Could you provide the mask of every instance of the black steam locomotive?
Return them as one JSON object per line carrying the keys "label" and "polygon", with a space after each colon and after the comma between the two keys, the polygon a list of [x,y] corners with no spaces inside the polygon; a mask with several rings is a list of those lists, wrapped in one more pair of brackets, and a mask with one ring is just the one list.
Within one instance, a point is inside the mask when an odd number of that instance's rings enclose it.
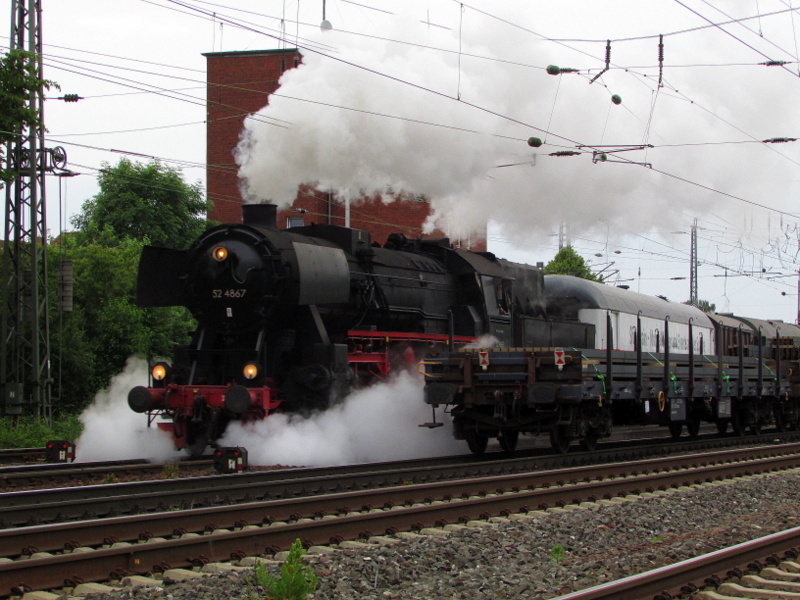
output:
{"label": "black steam locomotive", "polygon": [[[446,344],[465,344],[487,333],[509,345],[513,340],[511,296],[513,278],[491,254],[478,254],[451,248],[447,240],[411,240],[394,233],[382,248],[372,242],[369,232],[330,225],[315,225],[278,230],[274,205],[245,205],[242,224],[221,225],[203,234],[186,252],[146,246],[140,260],[137,303],[142,306],[187,306],[199,323],[189,347],[179,348],[173,362],[153,365],[151,386],[131,389],[128,403],[134,411],[168,418],[158,426],[170,429],[177,446],[197,454],[220,437],[230,420],[260,420],[276,410],[305,413],[326,408],[345,396],[355,386],[386,377],[394,367],[416,364],[429,349]],[[533,295],[524,310],[532,316],[544,313],[541,296]],[[533,271],[533,284],[541,289],[541,274]]]}
{"label": "black steam locomotive", "polygon": [[[611,422],[656,413],[660,424],[693,426],[701,418],[740,427],[763,423],[762,398],[770,398],[770,418],[777,413],[784,424],[798,424],[797,395],[788,381],[789,366],[772,355],[744,356],[754,343],[764,350],[763,326],[748,338],[742,322],[726,323],[694,308],[568,277],[544,276],[541,268],[507,262],[492,255],[451,248],[447,239],[421,240],[393,234],[381,248],[366,231],[322,224],[278,230],[274,205],[245,205],[242,224],[221,225],[201,235],[186,252],[146,246],[139,266],[138,301],[141,306],[187,306],[199,323],[189,346],[178,348],[172,362],[153,365],[151,385],[130,390],[129,406],[171,432],[177,446],[197,455],[221,436],[230,420],[255,421],[277,411],[306,413],[330,407],[355,387],[387,377],[394,368],[425,366],[427,402],[451,405],[457,438],[466,439],[473,451],[482,451],[489,437],[498,437],[505,448],[514,448],[519,433],[549,432],[557,449],[575,439],[590,442],[610,433]],[[708,397],[720,396],[704,370],[701,379],[694,368],[685,394],[663,384],[663,372],[672,377],[673,356],[723,357],[723,343],[738,351],[744,362],[738,373],[747,401],[712,402]],[[467,354],[454,351],[487,335],[500,348],[549,348],[546,357],[528,349],[503,357],[485,350]],[[592,367],[604,385],[594,389],[580,379],[568,379],[588,352],[603,355]],[[570,366],[546,374],[553,348],[566,354]],[[776,412],[774,399],[791,396],[790,407]],[[763,373],[778,366],[779,377],[771,384]],[[641,402],[654,393],[656,410],[651,412]],[[800,339],[800,331],[782,323],[782,332]],[[650,362],[666,361],[667,367],[653,375]],[[621,371],[641,373],[633,382],[618,376]],[[662,413],[674,409],[674,418],[665,421]],[[762,375],[756,380],[747,379],[755,368]],[[750,383],[760,391],[749,394]]]}

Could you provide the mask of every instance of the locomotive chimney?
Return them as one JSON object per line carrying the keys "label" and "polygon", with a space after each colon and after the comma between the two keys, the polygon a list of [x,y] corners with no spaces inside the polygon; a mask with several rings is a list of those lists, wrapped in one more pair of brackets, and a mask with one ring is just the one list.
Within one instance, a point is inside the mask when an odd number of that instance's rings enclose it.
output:
{"label": "locomotive chimney", "polygon": [[248,226],[275,229],[277,228],[277,207],[273,204],[242,204],[243,223]]}

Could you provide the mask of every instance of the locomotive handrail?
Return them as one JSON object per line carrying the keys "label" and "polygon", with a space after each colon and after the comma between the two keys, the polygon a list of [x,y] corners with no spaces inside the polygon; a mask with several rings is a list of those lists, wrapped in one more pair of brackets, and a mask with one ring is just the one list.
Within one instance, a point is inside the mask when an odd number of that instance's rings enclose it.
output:
{"label": "locomotive handrail", "polygon": [[436,379],[440,379],[444,377],[443,375],[430,374],[426,371],[421,370],[422,365],[437,365],[442,363],[438,361],[428,361],[422,360],[417,363],[417,372],[427,378]]}

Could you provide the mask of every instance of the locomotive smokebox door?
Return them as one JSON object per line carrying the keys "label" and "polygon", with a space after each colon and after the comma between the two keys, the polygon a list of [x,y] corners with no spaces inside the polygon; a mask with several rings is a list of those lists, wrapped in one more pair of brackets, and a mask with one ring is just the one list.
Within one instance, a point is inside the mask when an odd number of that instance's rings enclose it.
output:
{"label": "locomotive smokebox door", "polygon": [[55,441],[48,441],[45,448],[45,461],[48,463],[61,463],[72,462],[76,459],[75,446],[73,442],[62,440],[57,440]]}
{"label": "locomotive smokebox door", "polygon": [[224,447],[218,448],[214,451],[214,466],[217,471],[223,473],[235,473],[244,471],[247,467],[247,458],[248,454],[246,449],[241,447]]}

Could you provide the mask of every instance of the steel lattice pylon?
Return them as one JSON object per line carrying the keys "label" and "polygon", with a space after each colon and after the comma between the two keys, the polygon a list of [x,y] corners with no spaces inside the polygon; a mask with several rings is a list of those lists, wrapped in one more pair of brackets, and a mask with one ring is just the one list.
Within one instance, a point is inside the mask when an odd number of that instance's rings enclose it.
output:
{"label": "steel lattice pylon", "polygon": [[[2,356],[0,363],[0,382],[2,386],[2,408],[5,415],[36,414],[50,423],[52,418],[46,240],[45,192],[44,177],[53,155],[44,148],[44,132],[42,127],[22,126],[17,138],[7,146],[8,169],[16,174],[16,179],[6,187],[5,244],[3,261]],[[23,50],[40,79],[42,72],[41,9],[40,0],[12,0],[11,50]],[[43,123],[43,91],[42,87],[31,91],[26,101],[29,108],[35,110]]]}

